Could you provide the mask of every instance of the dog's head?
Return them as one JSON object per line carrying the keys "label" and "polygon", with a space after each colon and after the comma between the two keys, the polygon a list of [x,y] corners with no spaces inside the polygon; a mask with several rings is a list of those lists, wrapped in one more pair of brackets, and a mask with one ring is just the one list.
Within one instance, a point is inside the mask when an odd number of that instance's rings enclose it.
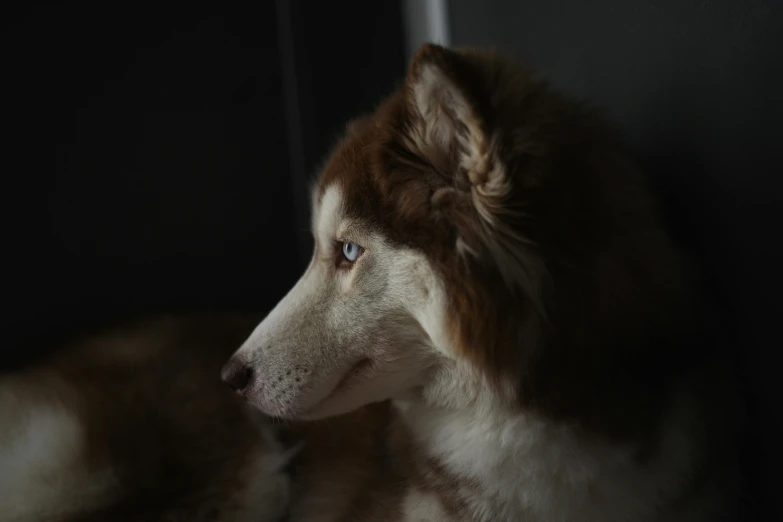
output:
{"label": "dog's head", "polygon": [[222,377],[265,413],[290,418],[314,418],[343,413],[368,403],[417,393],[436,393],[444,400],[472,400],[484,390],[504,399],[543,405],[546,397],[579,396],[597,377],[596,369],[616,357],[617,338],[638,335],[676,287],[676,263],[642,182],[611,132],[591,111],[558,95],[522,68],[493,55],[425,45],[414,58],[403,86],[370,116],[353,122],[324,168],[313,194],[314,257],[302,278],[263,321],[225,367]]}

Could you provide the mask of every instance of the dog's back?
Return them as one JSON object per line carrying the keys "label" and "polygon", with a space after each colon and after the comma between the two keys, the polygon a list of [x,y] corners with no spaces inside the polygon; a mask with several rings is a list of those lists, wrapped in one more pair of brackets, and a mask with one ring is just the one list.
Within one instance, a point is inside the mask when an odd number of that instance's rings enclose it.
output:
{"label": "dog's back", "polygon": [[0,376],[0,508],[0,520],[7,522],[91,520],[207,520],[264,522],[278,519],[287,503],[288,483],[283,470],[284,452],[271,435],[268,427],[225,389],[218,376],[221,363],[242,340],[252,325],[240,319],[170,318],[140,323],[73,343],[48,360],[29,369]]}

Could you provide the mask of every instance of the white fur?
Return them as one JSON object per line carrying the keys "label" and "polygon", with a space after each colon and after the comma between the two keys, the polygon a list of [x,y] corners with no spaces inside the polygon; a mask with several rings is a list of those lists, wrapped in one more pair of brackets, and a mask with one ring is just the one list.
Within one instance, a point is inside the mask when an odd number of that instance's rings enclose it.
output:
{"label": "white fur", "polygon": [[[703,431],[722,427],[699,415],[699,405],[707,396],[726,405],[726,415],[732,413],[730,384],[721,389],[709,385],[724,374],[719,366],[674,389],[674,406],[660,427],[658,446],[647,463],[641,465],[636,459],[638,447],[606,442],[586,435],[571,426],[551,422],[505,408],[503,401],[466,362],[456,361],[443,367],[418,400],[398,400],[394,403],[410,428],[420,449],[440,462],[453,476],[476,481],[482,488],[480,495],[473,489],[454,489],[470,508],[473,521],[618,522],[622,521],[651,522],[667,521],[682,522],[732,520],[734,485],[730,476],[719,475],[722,468],[717,465],[707,484],[698,493],[689,489],[697,472],[695,462],[703,458],[698,440]],[[417,491],[410,491],[406,503],[406,521],[416,521],[435,508]],[[444,513],[426,520],[448,521],[452,520]],[[710,436],[721,439],[727,435],[717,431]],[[732,455],[726,455],[725,465],[731,467]],[[675,506],[671,505],[680,494],[685,494]]]}
{"label": "white fur", "polygon": [[439,499],[435,495],[430,493],[426,493],[416,490],[411,490],[405,497],[402,510],[405,522],[430,522],[444,520],[448,520],[447,515],[442,506]]}
{"label": "white fur", "polygon": [[[453,346],[452,338],[447,317],[448,306],[446,292],[442,280],[435,272],[426,258],[422,253],[411,250],[397,250],[391,254],[395,260],[394,267],[390,278],[394,287],[398,289],[399,299],[406,303],[406,307],[409,312],[418,322],[426,333],[431,346],[444,356],[453,358],[457,356]],[[427,291],[422,295],[421,289]]]}
{"label": "white fur", "polygon": [[[483,522],[528,520],[554,522],[660,521],[659,508],[677,492],[689,478],[691,471],[689,457],[693,454],[687,433],[683,432],[683,417],[678,418],[667,427],[659,455],[646,469],[634,461],[634,448],[613,446],[584,438],[568,427],[553,425],[526,415],[514,414],[492,406],[492,399],[486,397],[475,399],[470,407],[446,408],[416,402],[405,404],[401,410],[424,450],[439,460],[455,476],[477,480],[484,490],[479,496],[473,491],[464,495],[474,520]],[[431,511],[432,507],[422,508],[418,492],[411,492],[406,507],[406,521],[422,520],[422,510]],[[428,520],[450,520],[445,514]],[[448,400],[460,403],[460,398],[452,397]],[[455,392],[451,389],[440,400]]]}
{"label": "white fur", "polygon": [[81,458],[84,444],[83,429],[77,417],[63,406],[54,402],[38,404],[31,404],[13,393],[10,389],[0,390],[0,408],[3,412],[3,424],[0,428],[0,513],[0,520],[7,522],[20,522],[44,520],[48,517],[76,511],[85,506],[111,499],[108,494],[115,485],[114,477],[110,471],[103,473],[87,473],[81,466]]}
{"label": "white fur", "polygon": [[322,246],[325,247],[337,239],[336,237],[338,228],[341,224],[343,213],[344,198],[338,185],[331,185],[325,189],[321,198],[320,203],[313,214],[314,218],[314,224],[313,228]]}

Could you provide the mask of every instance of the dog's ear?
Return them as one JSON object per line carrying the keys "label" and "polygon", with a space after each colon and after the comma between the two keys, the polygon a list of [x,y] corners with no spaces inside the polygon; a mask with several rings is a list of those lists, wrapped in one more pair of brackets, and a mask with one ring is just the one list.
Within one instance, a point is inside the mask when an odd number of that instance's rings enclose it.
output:
{"label": "dog's ear", "polygon": [[502,158],[501,137],[498,129],[492,129],[490,118],[493,109],[487,91],[488,71],[477,69],[475,60],[460,52],[427,43],[417,53],[411,63],[405,84],[408,115],[408,146],[438,172],[447,183],[435,192],[432,199],[433,206],[447,212],[458,233],[457,248],[460,253],[491,261],[496,265],[509,288],[521,288],[537,302],[540,267],[529,241],[519,233],[519,222],[525,218],[514,205],[509,167]]}
{"label": "dog's ear", "polygon": [[467,60],[457,52],[432,44],[425,44],[419,50],[410,64],[406,82],[408,108],[410,115],[410,136],[418,152],[428,161],[441,170],[441,174],[456,175],[459,168],[473,181],[482,182],[481,177],[487,175],[494,160],[491,139],[486,129],[486,123],[479,112],[480,84],[475,77],[479,72],[473,70]]}

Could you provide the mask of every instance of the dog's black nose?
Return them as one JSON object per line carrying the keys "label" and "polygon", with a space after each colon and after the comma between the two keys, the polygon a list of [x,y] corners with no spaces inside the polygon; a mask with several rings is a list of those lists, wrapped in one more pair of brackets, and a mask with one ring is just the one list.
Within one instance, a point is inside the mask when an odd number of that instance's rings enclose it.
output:
{"label": "dog's black nose", "polygon": [[230,359],[224,366],[221,371],[221,379],[231,387],[233,391],[238,393],[243,391],[247,386],[252,376],[252,370],[241,362],[235,359]]}

